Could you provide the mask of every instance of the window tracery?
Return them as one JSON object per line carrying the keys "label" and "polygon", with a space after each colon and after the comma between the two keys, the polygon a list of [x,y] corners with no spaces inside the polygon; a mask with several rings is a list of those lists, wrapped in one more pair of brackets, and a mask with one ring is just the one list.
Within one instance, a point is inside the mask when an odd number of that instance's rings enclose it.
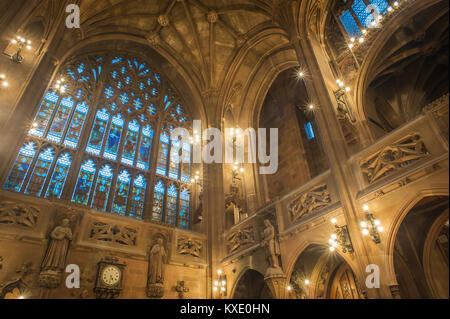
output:
{"label": "window tracery", "polygon": [[[182,145],[180,140],[170,140],[170,133],[176,127],[189,128],[189,118],[178,95],[149,64],[135,57],[124,54],[119,55],[87,56],[70,61],[61,70],[65,91],[50,87],[43,98],[28,134],[27,141],[19,151],[4,185],[4,189],[44,198],[59,199],[68,195],[73,203],[90,207],[97,210],[142,219],[147,211],[151,220],[189,229],[191,144]],[[184,156],[179,163],[175,159],[181,146],[185,151]],[[155,173],[157,177],[155,185],[149,185]],[[154,130],[161,126],[159,133]]]}

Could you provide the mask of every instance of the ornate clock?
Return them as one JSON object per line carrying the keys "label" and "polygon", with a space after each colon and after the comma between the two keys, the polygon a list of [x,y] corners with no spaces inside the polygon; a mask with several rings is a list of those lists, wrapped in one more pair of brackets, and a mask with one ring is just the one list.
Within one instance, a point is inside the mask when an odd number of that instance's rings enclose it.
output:
{"label": "ornate clock", "polygon": [[94,290],[95,294],[98,299],[111,299],[115,298],[119,296],[122,290],[122,286],[124,269],[126,265],[119,263],[117,258],[108,257],[98,262],[98,268],[96,284]]}

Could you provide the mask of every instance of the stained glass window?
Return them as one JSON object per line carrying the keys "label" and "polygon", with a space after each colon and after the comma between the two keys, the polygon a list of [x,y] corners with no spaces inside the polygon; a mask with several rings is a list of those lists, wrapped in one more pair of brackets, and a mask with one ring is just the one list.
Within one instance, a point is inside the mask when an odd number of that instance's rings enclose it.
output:
{"label": "stained glass window", "polygon": [[36,146],[33,142],[29,142],[21,148],[18,155],[5,184],[3,188],[16,192],[20,192],[24,181],[27,174],[29,170],[36,153]]}
{"label": "stained glass window", "polygon": [[88,160],[83,163],[81,167],[75,188],[72,201],[80,204],[87,205],[92,186],[96,171],[96,165],[92,160]]}
{"label": "stained glass window", "polygon": [[78,104],[75,110],[64,144],[69,147],[76,149],[84,126],[89,109],[88,105],[84,102]]}
{"label": "stained glass window", "polygon": [[54,92],[48,92],[44,98],[42,102],[39,110],[37,114],[33,123],[33,128],[29,132],[29,134],[35,136],[39,137],[43,137],[47,129],[48,124],[54,111],[60,97]]}
{"label": "stained glass window", "polygon": [[105,109],[97,111],[96,117],[91,133],[90,139],[88,143],[86,150],[87,152],[96,155],[100,155],[102,148],[105,134],[108,124],[110,117],[109,112]]}
{"label": "stained glass window", "polygon": [[130,216],[132,216],[138,218],[142,218],[143,214],[145,197],[146,187],[146,183],[145,179],[143,175],[138,175],[135,179],[133,183],[133,186],[131,194],[130,205]]}
{"label": "stained glass window", "polygon": [[311,122],[307,122],[309,123],[305,124],[305,129],[307,136],[308,139],[311,140],[315,138],[315,135],[313,127]]}
{"label": "stained glass window", "polygon": [[111,211],[112,213],[116,213],[122,215],[126,215],[127,203],[129,193],[131,178],[130,174],[125,170],[118,175],[117,181],[116,185],[114,199]]}
{"label": "stained glass window", "polygon": [[157,168],[156,172],[160,175],[165,176],[167,172],[167,166],[169,155],[169,138],[168,134],[164,133],[162,133],[160,139],[160,146],[159,150]]}
{"label": "stained glass window", "polygon": [[137,121],[135,120],[128,124],[128,128],[125,143],[123,150],[122,157],[122,163],[132,166],[134,165],[134,163],[136,155],[136,151],[139,137],[140,127]]}
{"label": "stained glass window", "polygon": [[153,131],[150,125],[147,125],[147,126],[143,128],[142,135],[139,148],[137,166],[138,168],[147,170],[149,167],[150,157],[152,145],[153,135]]}
{"label": "stained glass window", "polygon": [[37,163],[35,164],[33,172],[29,180],[25,193],[26,194],[37,196],[40,196],[46,180],[48,174],[52,164],[54,160],[54,151],[52,148],[48,148],[42,151],[38,157]]}
{"label": "stained glass window", "polygon": [[118,152],[121,139],[124,122],[123,117],[119,114],[112,118],[111,126],[109,132],[103,157],[116,161]]}
{"label": "stained glass window", "polygon": [[161,181],[157,181],[159,182],[155,185],[154,192],[153,209],[152,216],[152,220],[155,221],[161,221],[164,204],[165,189],[164,185]]}
{"label": "stained glass window", "polygon": [[51,180],[48,187],[47,192],[45,196],[47,198],[61,198],[62,192],[72,163],[70,155],[67,152],[59,157],[56,163]]}
{"label": "stained glass window", "polygon": [[56,143],[60,143],[62,137],[65,130],[74,105],[75,103],[70,96],[62,99],[54,118],[50,127],[49,133],[47,135],[47,139]]}
{"label": "stained glass window", "polygon": [[190,195],[187,189],[183,189],[180,193],[180,207],[178,217],[178,227],[185,229],[189,229],[189,216],[190,210],[189,212],[190,206],[189,208],[190,202]]}
{"label": "stained glass window", "polygon": [[99,172],[94,193],[94,195],[91,207],[98,210],[105,211],[107,207],[107,204],[111,186],[113,175],[113,171],[110,165],[104,165]]}
{"label": "stained glass window", "polygon": [[187,143],[186,142],[183,146],[184,152],[182,160],[181,175],[181,180],[186,183],[189,183],[191,178],[191,144]]}
{"label": "stained glass window", "polygon": [[389,5],[389,3],[385,0],[369,0],[372,5],[373,9],[375,9],[378,14],[385,14]]}
{"label": "stained glass window", "polygon": [[172,145],[170,153],[169,172],[169,177],[173,179],[178,179],[179,177],[180,162],[181,158],[180,159],[181,149],[181,144],[179,140],[172,140]]}
{"label": "stained glass window", "polygon": [[176,221],[177,209],[177,204],[178,192],[176,187],[172,184],[168,189],[167,194],[167,209],[165,213],[165,223],[171,225],[175,225]]}
{"label": "stained glass window", "polygon": [[374,18],[370,11],[367,7],[363,0],[355,0],[352,6],[352,8],[361,24],[365,27],[369,27]]}
{"label": "stained glass window", "polygon": [[351,13],[347,10],[348,11],[344,11],[340,18],[341,21],[349,36],[352,37],[358,37],[362,36],[362,33],[359,27],[355,21]]}
{"label": "stained glass window", "polygon": [[[21,148],[3,185],[4,189],[52,199],[64,199],[99,210],[142,219],[148,193],[148,182],[151,178],[149,169],[154,166],[161,179],[153,186],[154,192],[153,205],[146,206],[147,213],[153,220],[187,228],[189,220],[189,194],[186,189],[191,176],[191,144],[182,145],[180,140],[170,141],[169,134],[154,131],[154,123],[162,122],[163,132],[179,127],[186,127],[189,119],[175,91],[163,82],[160,74],[151,69],[148,63],[127,55],[113,56],[108,54],[104,56],[90,55],[68,61],[62,68],[60,75],[64,80],[65,92],[48,90],[42,100],[28,134],[28,141]],[[160,140],[156,149],[153,140],[155,134]],[[156,163],[151,163],[151,154],[156,151]],[[101,98],[93,105],[93,96]],[[173,180],[177,180],[176,184],[166,188]],[[182,154],[181,163],[176,159]],[[180,187],[185,190],[183,194],[179,192]],[[132,174],[126,169],[133,170]]]}

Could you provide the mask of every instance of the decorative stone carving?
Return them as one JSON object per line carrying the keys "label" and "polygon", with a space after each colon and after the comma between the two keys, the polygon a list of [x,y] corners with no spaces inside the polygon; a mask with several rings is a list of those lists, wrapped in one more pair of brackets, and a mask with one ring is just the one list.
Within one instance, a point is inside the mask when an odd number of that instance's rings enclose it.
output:
{"label": "decorative stone carving", "polygon": [[62,273],[66,266],[66,259],[71,239],[72,241],[72,232],[69,219],[64,219],[59,226],[55,227],[49,236],[49,243],[41,267],[40,278],[39,276],[40,285],[47,288],[57,288],[61,282],[62,277]]}
{"label": "decorative stone carving", "polygon": [[209,23],[215,23],[217,22],[219,17],[216,11],[212,10],[210,11],[209,11],[207,15],[207,19]]}
{"label": "decorative stone carving", "polygon": [[90,233],[90,238],[95,240],[115,243],[126,246],[137,246],[137,231],[129,227],[116,225],[112,225],[97,221],[92,224],[92,227]]}
{"label": "decorative stone carving", "polygon": [[182,299],[184,298],[185,294],[185,293],[189,292],[189,288],[185,287],[185,282],[183,281],[178,281],[176,286],[175,289],[178,293],[179,298]]}
{"label": "decorative stone carving", "polygon": [[177,253],[183,255],[190,255],[199,258],[201,257],[201,253],[203,246],[202,242],[199,240],[186,237],[180,237],[179,239],[178,237],[177,248]]}
{"label": "decorative stone carving", "polygon": [[169,25],[170,21],[168,15],[164,14],[163,14],[158,17],[158,22],[161,26],[165,27]]}
{"label": "decorative stone carving", "polygon": [[302,264],[301,266],[295,269],[291,276],[290,281],[290,285],[292,286],[298,300],[299,299],[307,299],[308,297],[308,293],[309,289],[305,282],[307,278],[305,274],[304,266]]}
{"label": "decorative stone carving", "polygon": [[267,218],[264,222],[265,228],[262,235],[262,240],[261,245],[265,250],[267,260],[269,264],[269,267],[266,273],[266,277],[270,277],[275,274],[283,274],[280,265],[280,260],[281,252],[280,247],[275,228]]}
{"label": "decorative stone carving", "polygon": [[6,224],[17,225],[29,228],[33,228],[36,224],[40,212],[38,208],[20,203],[6,201],[1,203],[0,204],[0,224]]}
{"label": "decorative stone carving", "polygon": [[0,299],[17,299],[23,296],[30,298],[33,296],[31,290],[34,285],[33,281],[34,274],[35,272],[32,268],[32,262],[27,262],[29,263],[24,263],[21,267],[16,270],[16,276],[10,281],[5,284],[0,284]]}
{"label": "decorative stone carving", "polygon": [[228,251],[229,253],[233,253],[240,249],[241,248],[249,244],[254,243],[255,239],[254,229],[253,226],[248,226],[250,227],[243,228],[235,231],[228,235],[226,239],[228,243]]}
{"label": "decorative stone carving", "polygon": [[393,285],[389,286],[393,299],[401,299],[400,286],[398,285]]}
{"label": "decorative stone carving", "polygon": [[299,196],[290,204],[289,209],[291,216],[292,222],[295,222],[302,218],[319,209],[328,206],[331,202],[330,195],[326,184],[321,184],[304,193]]}
{"label": "decorative stone carving", "polygon": [[414,133],[405,137],[393,144],[385,147],[385,148],[363,160],[360,164],[361,169],[368,182],[371,184],[378,180],[423,158],[429,153],[419,133]]}
{"label": "decorative stone carving", "polygon": [[148,42],[154,47],[158,46],[161,42],[161,40],[160,35],[156,32],[151,32],[147,37]]}
{"label": "decorative stone carving", "polygon": [[162,298],[164,295],[164,291],[163,287],[164,283],[164,275],[165,265],[167,261],[167,254],[163,239],[159,237],[156,241],[151,247],[149,255],[149,269],[148,273],[147,296],[154,298]]}

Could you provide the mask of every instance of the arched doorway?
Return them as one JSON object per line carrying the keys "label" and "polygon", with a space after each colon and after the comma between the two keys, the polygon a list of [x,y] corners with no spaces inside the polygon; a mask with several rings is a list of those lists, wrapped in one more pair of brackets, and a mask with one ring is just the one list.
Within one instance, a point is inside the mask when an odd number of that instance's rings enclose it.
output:
{"label": "arched doorway", "polygon": [[338,254],[334,252],[330,252],[327,247],[319,245],[311,245],[299,256],[293,268],[289,283],[289,292],[288,297],[292,299],[363,299],[364,297],[361,288],[355,275],[348,263]]}
{"label": "arched doorway", "polygon": [[232,299],[273,299],[273,297],[268,286],[267,285],[264,280],[264,276],[260,273],[252,269],[246,271],[237,284]]}
{"label": "arched doorway", "polygon": [[400,288],[401,297],[407,299],[434,299],[436,298],[449,299],[449,255],[448,251],[449,247],[448,240],[449,236],[448,197],[435,196],[431,196],[423,199],[414,206],[408,213],[401,223],[395,239],[394,250],[394,265],[395,271]]}

